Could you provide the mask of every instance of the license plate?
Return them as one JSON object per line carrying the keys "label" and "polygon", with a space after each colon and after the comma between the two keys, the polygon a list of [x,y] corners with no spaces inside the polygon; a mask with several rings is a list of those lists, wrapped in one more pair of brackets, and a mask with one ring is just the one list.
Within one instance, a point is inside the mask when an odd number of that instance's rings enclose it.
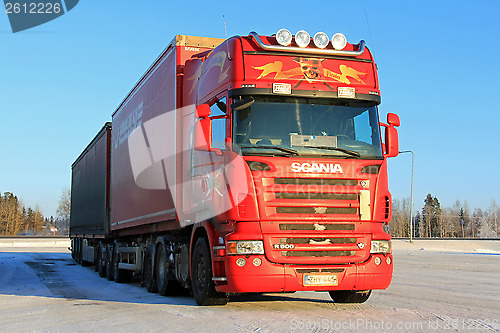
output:
{"label": "license plate", "polygon": [[303,286],[337,286],[338,284],[338,278],[336,274],[304,274],[303,279]]}

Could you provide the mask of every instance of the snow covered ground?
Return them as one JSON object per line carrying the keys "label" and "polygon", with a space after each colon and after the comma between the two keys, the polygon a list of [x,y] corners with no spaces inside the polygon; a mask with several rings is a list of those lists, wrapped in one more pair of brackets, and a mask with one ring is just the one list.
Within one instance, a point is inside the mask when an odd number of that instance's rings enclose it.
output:
{"label": "snow covered ground", "polygon": [[454,244],[453,248],[442,250],[423,244],[409,244],[404,241],[394,241],[395,269],[393,282],[387,290],[373,292],[371,297],[365,304],[349,305],[332,303],[327,293],[301,292],[293,294],[270,294],[233,297],[231,302],[223,307],[198,307],[191,297],[162,297],[156,294],[150,294],[136,283],[118,284],[99,277],[92,267],[81,267],[72,260],[66,248],[61,246],[27,248],[23,246],[11,247],[0,244],[0,332],[92,332],[99,331],[128,332],[159,331],[235,332],[410,332],[469,331],[500,332],[500,254],[494,249],[474,249]]}

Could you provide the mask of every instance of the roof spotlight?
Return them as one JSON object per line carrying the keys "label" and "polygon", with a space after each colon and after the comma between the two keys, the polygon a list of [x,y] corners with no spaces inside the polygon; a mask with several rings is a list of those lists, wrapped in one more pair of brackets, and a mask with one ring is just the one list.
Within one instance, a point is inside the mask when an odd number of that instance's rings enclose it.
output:
{"label": "roof spotlight", "polygon": [[347,44],[347,40],[345,36],[341,33],[337,33],[333,35],[332,40],[332,45],[335,50],[340,50],[344,49]]}
{"label": "roof spotlight", "polygon": [[280,29],[276,34],[276,39],[280,45],[285,46],[287,46],[291,44],[292,39],[292,35],[289,30],[285,29]]}
{"label": "roof spotlight", "polygon": [[322,32],[317,32],[314,36],[313,40],[316,47],[323,49],[327,46],[329,42],[329,38],[326,33]]}
{"label": "roof spotlight", "polygon": [[295,36],[295,41],[299,47],[300,47],[304,48],[308,46],[310,42],[310,35],[306,32],[307,31],[301,30],[297,32]]}

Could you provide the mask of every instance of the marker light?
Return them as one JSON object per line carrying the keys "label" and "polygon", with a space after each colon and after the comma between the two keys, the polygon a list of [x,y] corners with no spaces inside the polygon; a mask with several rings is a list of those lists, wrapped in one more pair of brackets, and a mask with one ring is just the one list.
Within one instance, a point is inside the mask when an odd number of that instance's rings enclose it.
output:
{"label": "marker light", "polygon": [[322,32],[317,32],[314,36],[313,40],[316,47],[323,49],[328,45],[329,41],[329,39],[326,33]]}
{"label": "marker light", "polygon": [[297,32],[295,36],[295,41],[298,46],[304,48],[308,46],[310,42],[310,36],[306,31],[302,30],[301,30]]}
{"label": "marker light", "polygon": [[292,34],[286,29],[280,29],[276,34],[276,39],[279,44],[283,46],[287,46],[291,44],[292,38]]}
{"label": "marker light", "polygon": [[333,35],[332,40],[332,45],[335,50],[340,50],[344,49],[347,44],[347,40],[345,36],[341,33],[337,33]]}

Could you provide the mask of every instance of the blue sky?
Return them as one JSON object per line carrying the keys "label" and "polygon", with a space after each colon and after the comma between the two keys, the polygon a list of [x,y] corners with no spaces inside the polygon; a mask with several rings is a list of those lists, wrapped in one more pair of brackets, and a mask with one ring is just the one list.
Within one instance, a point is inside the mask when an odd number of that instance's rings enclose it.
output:
{"label": "blue sky", "polygon": [[[38,204],[45,215],[55,215],[62,188],[70,186],[72,163],[106,121],[111,120],[111,114],[139,78],[176,34],[224,38],[223,13],[226,21],[228,35],[245,35],[254,30],[261,34],[273,34],[283,26],[294,33],[302,28],[312,34],[321,30],[330,35],[342,31],[354,44],[363,38],[373,53],[378,66],[382,98],[380,109],[382,120],[389,111],[400,115],[400,150],[412,149],[415,153],[414,201],[416,209],[421,209],[426,193],[436,195],[443,205],[450,206],[457,200],[467,201],[470,207],[487,208],[493,199],[500,203],[500,178],[496,171],[500,165],[499,131],[500,109],[496,101],[500,88],[499,45],[498,41],[500,1],[316,1],[250,1],[244,6],[235,1],[190,1],[188,8],[182,1],[150,1],[108,0],[104,1],[82,1],[70,12],[50,22],[26,31],[13,34],[3,7],[0,13],[0,192],[10,191],[22,198],[25,204],[33,207]],[[411,154],[406,154],[389,160],[389,182],[394,198],[410,197]]]}

